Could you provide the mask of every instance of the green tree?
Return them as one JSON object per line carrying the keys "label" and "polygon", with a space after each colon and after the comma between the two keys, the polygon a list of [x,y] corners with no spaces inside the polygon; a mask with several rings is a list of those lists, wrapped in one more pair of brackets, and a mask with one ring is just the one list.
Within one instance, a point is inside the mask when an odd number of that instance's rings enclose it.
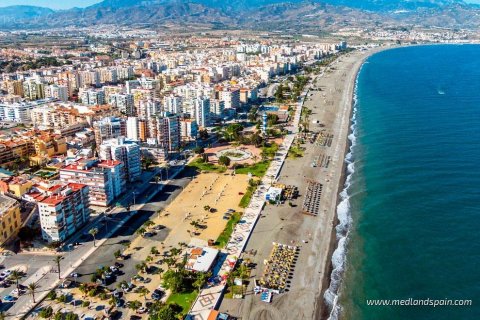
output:
{"label": "green tree", "polygon": [[120,257],[122,254],[120,250],[116,250],[114,253],[114,257],[117,259],[120,258]]}
{"label": "green tree", "polygon": [[94,228],[90,229],[88,233],[93,237],[94,245],[95,248],[96,244],[96,236],[99,232],[98,228]]}
{"label": "green tree", "polygon": [[152,246],[150,252],[150,254],[154,255],[158,255],[159,253],[158,249],[154,246]]}
{"label": "green tree", "polygon": [[128,303],[128,308],[129,308],[134,311],[138,310],[141,306],[142,304],[141,302],[137,300],[133,300]]}
{"label": "green tree", "polygon": [[48,306],[49,307],[44,308],[39,312],[39,316],[42,318],[46,319],[50,318],[53,314],[53,310],[52,307]]}
{"label": "green tree", "polygon": [[202,154],[206,151],[205,150],[203,147],[199,146],[198,146],[193,149],[193,150],[195,154]]}
{"label": "green tree", "polygon": [[150,318],[153,320],[178,320],[179,310],[182,309],[177,307],[177,308],[173,305],[171,304],[167,304],[160,308],[157,313],[156,313]]}
{"label": "green tree", "polygon": [[137,271],[141,272],[145,272],[146,268],[148,267],[146,263],[144,262],[143,262],[136,264],[135,267]]}
{"label": "green tree", "polygon": [[33,282],[29,284],[28,283],[27,288],[28,292],[30,293],[32,297],[33,303],[36,303],[35,296],[36,290],[39,289],[39,285]]}
{"label": "green tree", "polygon": [[196,274],[196,278],[193,284],[194,286],[195,287],[200,291],[207,281],[211,276],[211,274],[207,272],[201,272]]}
{"label": "green tree", "polygon": [[9,278],[14,281],[15,281],[16,285],[17,291],[19,290],[19,280],[23,278],[24,276],[23,272],[22,272],[18,270],[13,270],[10,275]]}
{"label": "green tree", "polygon": [[138,294],[146,300],[146,296],[151,292],[145,287],[143,287],[138,290]]}
{"label": "green tree", "polygon": [[199,130],[198,134],[200,139],[204,140],[208,139],[209,135],[207,130],[205,129],[201,129],[203,130]]}
{"label": "green tree", "polygon": [[144,227],[140,228],[136,231],[136,234],[140,235],[144,235],[147,231]]}
{"label": "green tree", "polygon": [[180,272],[172,270],[168,270],[163,276],[163,286],[167,289],[169,289],[174,293],[182,292],[185,288],[185,284],[183,275]]}
{"label": "green tree", "polygon": [[156,224],[152,221],[150,220],[148,220],[144,222],[142,226],[146,228],[150,227]]}
{"label": "green tree", "polygon": [[231,162],[230,158],[224,155],[223,155],[219,157],[218,162],[219,164],[224,166],[227,167],[229,166]]}

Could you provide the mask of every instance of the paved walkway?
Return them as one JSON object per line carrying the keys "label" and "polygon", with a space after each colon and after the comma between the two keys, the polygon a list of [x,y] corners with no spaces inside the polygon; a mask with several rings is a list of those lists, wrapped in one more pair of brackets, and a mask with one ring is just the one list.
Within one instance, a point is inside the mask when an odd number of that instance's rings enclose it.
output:
{"label": "paved walkway", "polygon": [[[300,119],[304,101],[307,91],[302,94],[303,99],[299,102],[292,123],[294,125],[288,128],[291,133],[287,135],[280,146],[265,175],[260,185],[253,195],[249,205],[245,210],[240,223],[237,224],[226,247],[222,250],[227,256],[218,274],[220,276],[225,279],[228,274],[235,266],[240,255],[243,251],[246,245],[265,204],[265,195],[270,185],[275,182],[278,176],[292,144],[298,131],[298,126]],[[207,320],[211,310],[217,308],[220,300],[226,287],[226,279],[218,285],[211,287],[202,290],[193,304],[187,318],[193,320]]]}
{"label": "paved walkway", "polygon": [[[80,255],[75,250],[67,253],[67,255],[76,257],[75,261],[68,259],[64,256],[64,260],[62,260],[62,269],[61,279],[58,279],[58,274],[49,272],[51,270],[56,270],[56,266],[49,266],[44,270],[25,281],[26,284],[34,282],[40,285],[39,291],[36,295],[36,303],[34,303],[30,295],[21,295],[22,301],[17,301],[7,312],[7,319],[19,319],[38,305],[48,294],[51,290],[59,285],[66,278],[72,273],[94,252],[115,233],[118,229],[122,227],[127,220],[151,200],[150,199],[163,189],[163,187],[171,182],[175,178],[177,174],[183,170],[184,166],[181,166],[175,171],[171,173],[168,181],[163,181],[159,188],[154,188],[154,191],[145,195],[145,199],[141,199],[141,203],[131,207],[131,211],[121,221],[108,231],[108,233],[100,239],[96,241],[96,246],[92,245],[87,251]],[[142,193],[150,187],[150,180],[141,186]],[[102,215],[99,219],[95,220],[93,224],[88,227],[89,229],[93,228],[103,219]],[[123,209],[116,207],[111,214],[117,213]],[[87,246],[84,243],[83,247]],[[82,234],[78,233],[80,237]]]}

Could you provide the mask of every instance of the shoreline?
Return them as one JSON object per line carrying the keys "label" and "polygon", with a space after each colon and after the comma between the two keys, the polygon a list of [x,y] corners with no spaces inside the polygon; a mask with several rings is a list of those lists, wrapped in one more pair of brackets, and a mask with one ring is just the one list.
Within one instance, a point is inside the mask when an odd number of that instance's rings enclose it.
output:
{"label": "shoreline", "polygon": [[[347,166],[344,161],[350,146],[348,138],[351,132],[351,125],[355,84],[360,68],[368,57],[375,53],[393,47],[380,47],[362,51],[355,51],[342,55],[322,73],[313,76],[311,88],[316,86],[321,90],[308,90],[302,108],[307,108],[312,111],[310,119],[322,125],[313,125],[312,132],[322,133],[323,137],[330,137],[324,142],[306,144],[303,157],[285,161],[279,175],[277,182],[286,185],[295,185],[302,195],[293,201],[293,206],[265,206],[245,248],[246,255],[250,261],[258,266],[252,269],[250,278],[261,278],[264,269],[263,265],[272,250],[272,243],[293,244],[300,248],[298,260],[288,281],[287,291],[275,296],[271,304],[262,303],[253,293],[253,281],[249,283],[248,293],[243,300],[223,299],[219,308],[219,312],[225,312],[242,319],[261,320],[294,319],[303,320],[321,319],[323,314],[328,315],[329,310],[324,299],[324,293],[330,284],[332,265],[332,255],[337,246],[336,227],[339,221],[337,211],[341,193],[345,186]],[[320,207],[315,215],[307,215],[302,212],[303,194],[312,180],[318,182],[323,186],[320,196]],[[313,161],[320,165],[312,165]]]}
{"label": "shoreline", "polygon": [[[315,308],[315,319],[338,319],[338,314],[332,318],[333,308],[338,305],[338,297],[343,283],[344,269],[341,270],[341,277],[338,281],[335,293],[334,305],[328,306],[325,295],[328,289],[329,290],[332,283],[332,277],[335,270],[333,261],[334,255],[337,249],[341,249],[340,244],[341,239],[348,241],[349,225],[346,231],[339,217],[339,206],[343,200],[349,201],[348,194],[346,198],[342,197],[343,192],[347,193],[349,186],[348,178],[354,173],[349,171],[348,166],[352,163],[348,159],[354,145],[349,136],[355,132],[352,126],[355,122],[355,106],[356,102],[355,98],[358,82],[358,78],[362,68],[367,60],[372,56],[383,51],[398,48],[400,46],[393,46],[391,47],[381,47],[375,48],[363,55],[355,64],[352,77],[344,83],[344,89],[348,97],[348,99],[340,111],[348,112],[348,124],[346,130],[342,130],[342,135],[346,135],[343,141],[345,145],[341,154],[343,161],[342,160],[341,172],[338,181],[338,187],[336,192],[334,217],[331,221],[330,237],[327,255],[328,262],[324,264],[323,276],[321,280],[320,294],[319,299]],[[345,230],[345,234],[341,235],[337,230],[337,226]],[[340,266],[344,267],[347,258],[344,256]]]}

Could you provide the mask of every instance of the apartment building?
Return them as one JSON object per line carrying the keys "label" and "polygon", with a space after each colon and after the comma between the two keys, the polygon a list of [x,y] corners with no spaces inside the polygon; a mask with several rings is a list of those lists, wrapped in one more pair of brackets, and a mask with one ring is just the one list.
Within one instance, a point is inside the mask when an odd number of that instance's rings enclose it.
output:
{"label": "apartment building", "polygon": [[2,245],[10,239],[16,235],[21,226],[20,205],[19,201],[9,196],[0,194],[0,245]]}
{"label": "apartment building", "polygon": [[38,205],[41,229],[43,239],[49,242],[57,241],[62,242],[72,235],[89,221],[90,214],[89,201],[89,188],[87,185],[78,183],[57,184],[50,188],[46,193],[37,195],[31,194],[34,198]]}
{"label": "apartment building", "polygon": [[115,188],[115,181],[120,181],[121,179],[125,179],[124,174],[123,164],[119,162],[107,167],[98,166],[99,162],[97,159],[82,159],[72,163],[60,169],[60,180],[69,183],[80,183],[89,186],[89,197],[91,205],[103,206],[105,207],[110,205],[122,192],[121,188]]}
{"label": "apartment building", "polygon": [[95,139],[97,144],[97,146],[101,145],[104,140],[115,138],[122,136],[126,136],[127,128],[125,119],[114,117],[107,117],[99,121],[94,122],[93,126],[95,135]]}
{"label": "apartment building", "polygon": [[117,138],[103,141],[99,148],[99,157],[103,160],[114,160],[122,162],[125,170],[126,180],[130,182],[133,182],[139,179],[141,175],[141,160],[140,149],[138,145],[135,141],[131,140],[125,139],[125,137],[119,137]]}

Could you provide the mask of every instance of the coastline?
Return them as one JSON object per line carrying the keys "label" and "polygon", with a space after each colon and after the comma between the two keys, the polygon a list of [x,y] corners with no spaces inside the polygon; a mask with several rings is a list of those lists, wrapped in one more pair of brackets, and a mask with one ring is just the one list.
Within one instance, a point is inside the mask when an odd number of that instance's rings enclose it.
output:
{"label": "coastline", "polygon": [[[329,260],[324,265],[324,275],[321,281],[320,294],[320,300],[316,309],[315,319],[329,319],[334,320],[338,319],[340,307],[337,300],[343,281],[344,266],[346,261],[346,254],[345,249],[347,244],[351,217],[349,212],[350,208],[348,192],[350,185],[350,178],[354,171],[353,148],[355,145],[355,118],[356,94],[358,82],[358,78],[362,68],[369,57],[383,51],[397,48],[400,46],[392,46],[390,47],[379,47],[366,52],[355,64],[349,79],[344,84],[344,90],[343,95],[348,97],[343,106],[341,111],[348,114],[348,123],[345,128],[343,125],[340,132],[346,137],[342,141],[345,145],[341,154],[343,161],[340,172],[335,200],[335,212],[334,216],[331,220],[330,241],[327,256]],[[335,300],[331,301],[326,301],[330,298]],[[343,203],[346,207],[340,208]],[[346,211],[340,213],[342,209]],[[344,215],[340,218],[340,214]]]}
{"label": "coastline", "polygon": [[[284,163],[277,181],[283,184],[297,186],[301,196],[289,206],[265,206],[245,249],[246,257],[258,267],[252,269],[250,277],[258,279],[262,276],[264,262],[268,257],[272,249],[272,243],[295,244],[300,248],[300,253],[293,272],[288,281],[288,290],[275,296],[271,304],[262,303],[253,293],[253,281],[251,281],[244,300],[224,299],[221,303],[219,310],[244,319],[259,319],[266,320],[289,319],[306,320],[326,318],[329,310],[324,300],[324,294],[331,282],[332,257],[337,247],[337,229],[338,221],[337,208],[341,199],[340,195],[345,186],[347,169],[345,158],[349,151],[350,144],[348,139],[351,127],[355,84],[359,71],[365,60],[374,53],[394,47],[380,47],[362,51],[355,51],[342,55],[322,73],[314,76],[313,86],[321,89],[307,92],[303,107],[312,110],[310,119],[322,124],[311,128],[313,132],[322,132],[330,137],[329,144],[316,143],[306,144],[303,157],[288,160]],[[323,185],[321,193],[321,206],[316,215],[305,215],[302,211],[303,194],[312,180],[319,182]],[[328,160],[327,164],[311,165],[321,157]]]}

